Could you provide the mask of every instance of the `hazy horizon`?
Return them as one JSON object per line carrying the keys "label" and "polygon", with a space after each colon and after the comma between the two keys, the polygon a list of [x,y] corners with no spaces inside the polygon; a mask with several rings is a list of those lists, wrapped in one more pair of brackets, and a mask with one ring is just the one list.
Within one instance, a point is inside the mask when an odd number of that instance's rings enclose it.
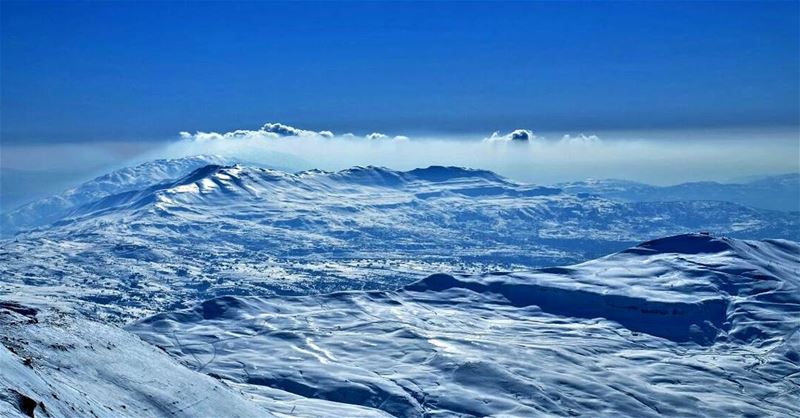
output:
{"label": "hazy horizon", "polygon": [[[205,154],[216,154],[242,161],[294,171],[316,168],[336,171],[358,165],[376,165],[398,170],[405,170],[432,165],[450,165],[491,170],[517,181],[544,185],[592,178],[599,179],[613,178],[664,186],[695,181],[737,182],[749,177],[800,172],[800,148],[794,130],[726,130],[586,133],[534,132],[528,141],[492,141],[491,134],[403,136],[368,139],[363,135],[263,137],[256,128],[236,137],[222,133],[185,133],[164,141],[39,144],[2,146],[3,185],[0,195],[5,210],[50,193],[55,193],[112,170],[158,158],[175,158]],[[761,138],[759,147],[752,147],[753,138]],[[500,139],[509,132],[498,133]]]}

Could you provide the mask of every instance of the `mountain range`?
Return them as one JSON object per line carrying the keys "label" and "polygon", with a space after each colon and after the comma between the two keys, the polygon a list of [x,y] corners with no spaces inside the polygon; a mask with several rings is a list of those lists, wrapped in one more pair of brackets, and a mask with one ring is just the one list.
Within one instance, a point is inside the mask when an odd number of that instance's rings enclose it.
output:
{"label": "mountain range", "polygon": [[[574,183],[552,187],[518,183],[486,170],[435,166],[407,171],[368,166],[334,172],[313,170],[294,173],[246,165],[213,155],[157,161],[107,174],[63,193],[2,214],[3,238],[0,247],[0,416],[340,417],[561,416],[796,416],[800,371],[800,218],[797,211],[753,207],[714,182],[675,191],[614,181]],[[791,176],[760,181],[790,186],[772,188],[777,201],[790,194]],[[707,199],[689,198],[705,187]]]}
{"label": "mountain range", "polygon": [[[624,202],[591,195],[514,182],[488,171],[437,166],[403,172],[377,167],[357,167],[337,172],[315,170],[293,173],[248,166],[205,164],[216,157],[199,157],[190,159],[158,161],[104,177],[19,211],[6,214],[5,220],[55,219],[51,224],[36,227],[0,244],[0,273],[12,288],[48,283],[86,303],[79,306],[125,320],[219,296],[242,294],[262,295],[320,293],[352,289],[389,289],[418,280],[431,272],[479,273],[494,270],[537,267],[579,262],[613,252],[648,239],[700,230],[734,237],[799,239],[800,221],[795,213],[756,209],[721,201]],[[171,174],[199,167],[172,180]],[[45,214],[32,219],[40,208]]]}

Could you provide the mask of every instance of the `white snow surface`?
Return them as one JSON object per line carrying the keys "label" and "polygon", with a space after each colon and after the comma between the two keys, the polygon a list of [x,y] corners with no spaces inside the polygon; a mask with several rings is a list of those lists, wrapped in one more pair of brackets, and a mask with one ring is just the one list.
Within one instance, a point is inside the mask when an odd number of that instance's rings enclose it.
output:
{"label": "white snow surface", "polygon": [[270,389],[282,389],[301,396],[363,406],[406,417],[441,416],[799,416],[800,381],[800,245],[785,240],[745,241],[700,235],[683,235],[649,242],[617,254],[570,267],[473,276],[434,275],[396,291],[353,292],[274,298],[228,296],[204,302],[193,309],[159,314],[127,327],[196,369],[235,383],[246,393],[257,394]]}

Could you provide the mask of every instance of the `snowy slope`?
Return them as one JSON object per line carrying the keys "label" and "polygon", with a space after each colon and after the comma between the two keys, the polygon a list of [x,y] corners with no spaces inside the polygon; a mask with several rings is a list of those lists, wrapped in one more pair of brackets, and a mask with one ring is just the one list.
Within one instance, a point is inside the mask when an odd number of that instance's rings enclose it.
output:
{"label": "snowy slope", "polygon": [[563,183],[556,186],[570,193],[588,193],[612,199],[632,202],[705,200],[726,201],[757,208],[797,212],[800,211],[800,172],[776,176],[769,176],[742,183],[693,182],[661,187],[629,181],[608,179],[600,180],[588,180],[579,182]]}
{"label": "snowy slope", "polygon": [[500,269],[523,268],[577,262],[624,248],[635,242],[676,233],[705,230],[746,238],[797,238],[800,222],[793,214],[757,210],[723,202],[658,202],[622,203],[600,198],[566,194],[557,189],[515,183],[487,171],[448,167],[433,167],[403,172],[374,167],[358,167],[338,172],[308,171],[295,174],[250,167],[208,165],[178,179],[103,197],[75,208],[53,225],[0,243],[0,292],[31,291],[69,301],[94,318],[116,317],[125,320],[168,309],[180,308],[215,296],[319,293],[345,289],[390,289],[415,281],[432,271],[477,273]]}
{"label": "snowy slope", "polygon": [[350,405],[304,398],[279,390],[268,391],[266,397],[245,394],[238,387],[187,368],[161,351],[122,329],[86,320],[72,312],[50,307],[32,306],[0,300],[0,417],[123,417],[293,417],[297,416],[320,417],[386,417],[384,413]]}
{"label": "snowy slope", "polygon": [[742,416],[800,416],[797,396],[800,390],[800,245],[783,240],[747,241],[698,235],[682,235],[648,242],[617,254],[570,267],[470,276],[436,274],[397,291],[345,292],[324,295],[266,298],[228,296],[204,302],[189,310],[158,314],[127,328],[195,368],[220,377],[253,395],[279,388],[302,396],[380,409],[396,416]]}

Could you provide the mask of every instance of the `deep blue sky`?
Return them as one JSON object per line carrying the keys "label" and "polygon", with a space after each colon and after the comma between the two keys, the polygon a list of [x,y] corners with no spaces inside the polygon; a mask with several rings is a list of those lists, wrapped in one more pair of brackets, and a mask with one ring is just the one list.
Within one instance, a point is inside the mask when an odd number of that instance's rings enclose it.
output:
{"label": "deep blue sky", "polygon": [[279,121],[311,129],[364,132],[376,130],[395,134],[425,131],[486,132],[524,127],[536,130],[649,129],[798,125],[800,10],[797,2],[571,3],[159,3],[2,3],[2,141],[6,144],[108,140],[155,140],[173,136],[179,131],[256,128],[266,121]]}

